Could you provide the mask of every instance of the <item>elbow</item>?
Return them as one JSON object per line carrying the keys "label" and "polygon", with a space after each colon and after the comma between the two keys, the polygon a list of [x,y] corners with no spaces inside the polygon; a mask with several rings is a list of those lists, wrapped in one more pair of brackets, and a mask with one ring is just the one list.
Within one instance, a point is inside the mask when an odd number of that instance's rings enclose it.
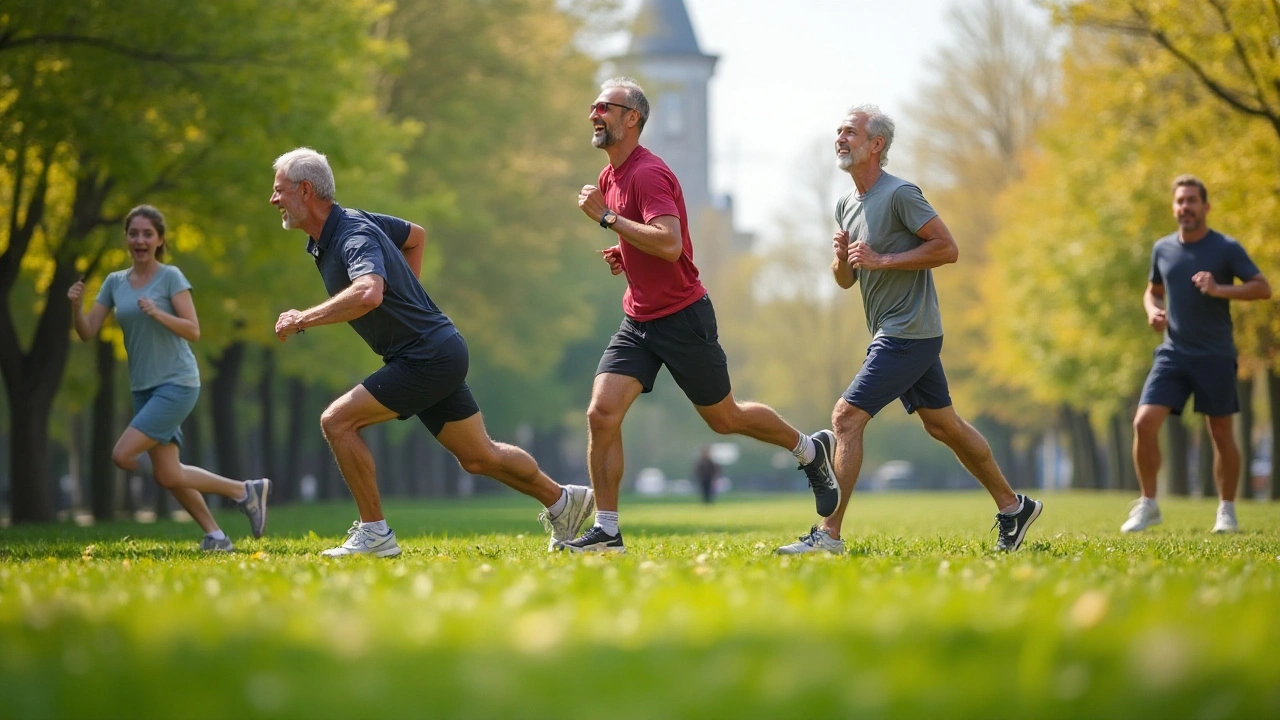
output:
{"label": "elbow", "polygon": [[669,262],[675,263],[680,259],[683,254],[683,243],[678,240],[674,244],[667,248],[663,256],[663,258]]}
{"label": "elbow", "polygon": [[958,246],[954,243],[951,243],[943,259],[944,264],[953,264],[958,262],[959,256]]}
{"label": "elbow", "polygon": [[360,296],[361,305],[366,311],[370,311],[380,306],[383,301],[383,293],[381,288],[372,287],[364,291]]}
{"label": "elbow", "polygon": [[190,330],[186,339],[190,342],[196,342],[200,339],[201,333],[199,326],[196,326]]}

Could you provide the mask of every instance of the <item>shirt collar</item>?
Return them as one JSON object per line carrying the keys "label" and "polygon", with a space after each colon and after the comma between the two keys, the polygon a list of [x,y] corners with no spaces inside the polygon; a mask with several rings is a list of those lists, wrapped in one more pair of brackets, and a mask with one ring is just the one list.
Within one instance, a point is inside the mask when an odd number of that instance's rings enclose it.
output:
{"label": "shirt collar", "polygon": [[334,203],[326,220],[319,238],[310,238],[307,247],[307,252],[318,259],[321,253],[328,250],[339,223],[344,213],[343,209],[338,204]]}

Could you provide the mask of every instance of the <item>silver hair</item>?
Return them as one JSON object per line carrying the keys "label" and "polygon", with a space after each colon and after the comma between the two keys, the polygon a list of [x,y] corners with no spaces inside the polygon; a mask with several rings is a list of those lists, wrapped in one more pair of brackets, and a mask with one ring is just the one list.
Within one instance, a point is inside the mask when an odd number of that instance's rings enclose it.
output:
{"label": "silver hair", "polygon": [[879,164],[882,168],[886,166],[888,162],[889,151],[893,141],[895,132],[895,124],[892,118],[882,112],[878,105],[872,104],[862,104],[849,109],[848,115],[862,114],[867,116],[867,131],[870,138],[881,137],[886,141],[881,152]]}
{"label": "silver hair", "polygon": [[283,154],[275,160],[273,167],[277,172],[283,170],[287,178],[295,184],[304,181],[310,182],[318,198],[333,202],[336,194],[334,177],[326,156],[310,148],[302,147]]}
{"label": "silver hair", "polygon": [[637,131],[642,132],[650,113],[650,106],[643,89],[636,80],[630,77],[623,76],[609,79],[602,83],[601,90],[616,88],[623,88],[626,92],[626,105],[637,111],[640,116]]}

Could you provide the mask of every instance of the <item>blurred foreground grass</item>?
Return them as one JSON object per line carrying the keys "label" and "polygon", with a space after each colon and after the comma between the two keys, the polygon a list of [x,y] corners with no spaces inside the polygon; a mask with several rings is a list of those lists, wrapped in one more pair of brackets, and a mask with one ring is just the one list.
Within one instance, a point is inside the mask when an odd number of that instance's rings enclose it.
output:
{"label": "blurred foreground grass", "polygon": [[260,717],[607,718],[821,717],[1244,718],[1280,717],[1280,505],[1245,503],[1238,511],[1245,534],[1211,537],[1212,502],[1162,500],[1165,524],[1137,538],[1118,534],[1129,497],[1106,494],[1051,495],[1020,553],[995,556],[990,500],[976,494],[856,496],[847,524],[845,557],[778,558],[769,552],[808,528],[812,507],[808,498],[745,498],[711,506],[624,499],[622,520],[630,554],[610,557],[548,555],[533,503],[520,498],[392,503],[386,511],[406,553],[399,560],[322,562],[316,552],[333,545],[355,514],[351,504],[274,509],[268,538],[245,540],[243,519],[228,513],[222,520],[239,547],[235,555],[200,555],[196,527],[174,522],[0,529],[0,717],[256,718]]}

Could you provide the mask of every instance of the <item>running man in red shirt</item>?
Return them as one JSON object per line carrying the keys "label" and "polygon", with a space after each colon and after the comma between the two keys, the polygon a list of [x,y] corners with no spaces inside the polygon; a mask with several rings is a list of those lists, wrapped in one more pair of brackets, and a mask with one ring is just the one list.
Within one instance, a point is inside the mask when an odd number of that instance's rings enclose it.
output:
{"label": "running man in red shirt", "polygon": [[588,465],[597,504],[596,523],[578,538],[562,545],[572,552],[625,552],[625,547],[618,523],[618,493],[623,473],[622,423],[628,409],[641,393],[651,391],[658,372],[664,364],[711,429],[721,434],[741,434],[787,449],[797,458],[815,494],[819,516],[832,514],[840,499],[831,464],[835,436],[826,429],[809,436],[797,431],[768,406],[733,399],[725,354],[718,341],[716,320],[712,304],[694,263],[684,198],[679,181],[662,160],[638,143],[649,114],[649,105],[641,86],[627,77],[606,81],[588,116],[594,128],[592,145],[605,151],[609,159],[596,186],[584,186],[577,201],[581,210],[596,223],[618,235],[619,243],[601,252],[614,275],[626,273],[627,287],[623,299],[624,318],[598,365],[588,415],[589,426]]}

